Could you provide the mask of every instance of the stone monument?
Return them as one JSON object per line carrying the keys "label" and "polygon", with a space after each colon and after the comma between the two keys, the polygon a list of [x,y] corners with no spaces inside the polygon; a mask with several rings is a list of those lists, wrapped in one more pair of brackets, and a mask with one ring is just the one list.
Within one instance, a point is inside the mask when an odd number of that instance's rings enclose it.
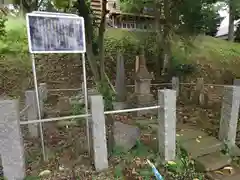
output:
{"label": "stone monument", "polygon": [[116,78],[116,102],[112,103],[114,104],[114,109],[122,109],[126,108],[126,99],[127,95],[126,84],[125,73],[124,60],[122,54],[118,53],[117,58],[117,66],[116,73],[117,71]]}
{"label": "stone monument", "polygon": [[[133,108],[145,107],[153,105],[155,101],[153,95],[150,90],[151,84],[152,76],[148,71],[146,65],[146,61],[144,56],[143,54],[139,56],[139,67],[134,77],[134,79],[136,82],[135,86],[135,91],[131,98],[130,99],[129,106],[131,106]],[[137,114],[138,116],[146,114],[151,114],[156,112],[151,110],[147,110],[145,111],[138,111]]]}

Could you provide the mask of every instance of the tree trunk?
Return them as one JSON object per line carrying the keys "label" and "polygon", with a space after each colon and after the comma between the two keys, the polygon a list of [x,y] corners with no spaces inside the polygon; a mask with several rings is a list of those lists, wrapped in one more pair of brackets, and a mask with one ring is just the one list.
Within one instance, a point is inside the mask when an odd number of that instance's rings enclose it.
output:
{"label": "tree trunk", "polygon": [[159,79],[161,75],[162,67],[163,62],[162,64],[161,52],[162,51],[161,48],[162,48],[161,41],[161,36],[162,28],[160,24],[161,10],[161,6],[159,1],[156,1],[155,16],[155,23],[156,39],[156,43],[157,45],[155,54],[156,70],[156,78]]}
{"label": "tree trunk", "polygon": [[163,6],[164,11],[165,23],[163,29],[163,54],[164,60],[162,74],[164,74],[170,71],[171,65],[171,49],[169,36],[170,34],[170,26],[169,22],[171,22],[170,17],[170,5],[168,0],[164,0],[164,8]]}
{"label": "tree trunk", "polygon": [[98,43],[99,49],[100,65],[100,74],[101,80],[104,80],[105,78],[105,55],[104,38],[105,31],[106,19],[106,8],[107,2],[106,0],[102,0],[102,12],[100,25],[98,33]]}
{"label": "tree trunk", "polygon": [[233,0],[230,0],[229,3],[229,20],[228,35],[228,41],[234,41],[234,23],[235,11],[233,3]]}

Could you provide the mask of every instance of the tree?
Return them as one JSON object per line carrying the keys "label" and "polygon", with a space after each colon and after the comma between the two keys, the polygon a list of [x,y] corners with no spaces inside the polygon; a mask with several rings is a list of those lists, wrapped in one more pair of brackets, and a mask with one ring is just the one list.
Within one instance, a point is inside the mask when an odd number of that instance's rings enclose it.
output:
{"label": "tree", "polygon": [[[163,63],[163,72],[171,71],[172,64],[171,59],[171,40],[173,34],[177,34],[184,39],[188,37],[197,35],[201,33],[212,33],[213,29],[220,24],[218,17],[217,10],[212,7],[216,1],[216,0],[160,0],[121,0],[122,4],[122,9],[136,13],[142,13],[142,9],[145,7],[152,8],[154,12],[156,33],[161,37],[156,40],[158,47],[161,47],[162,57],[161,63]],[[160,64],[158,59],[156,63]]]}
{"label": "tree", "polygon": [[229,20],[228,35],[228,40],[230,41],[234,41],[234,34],[235,26],[234,22],[238,17],[239,19],[240,5],[240,1],[238,0],[227,0],[228,5],[229,9]]}

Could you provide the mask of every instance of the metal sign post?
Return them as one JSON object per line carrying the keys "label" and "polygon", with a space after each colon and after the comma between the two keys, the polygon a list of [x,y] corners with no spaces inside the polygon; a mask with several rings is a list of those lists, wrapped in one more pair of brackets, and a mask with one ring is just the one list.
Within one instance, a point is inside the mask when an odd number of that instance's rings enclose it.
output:
{"label": "metal sign post", "polygon": [[[88,115],[88,102],[86,73],[85,56],[86,49],[84,19],[74,14],[59,13],[41,12],[35,11],[26,15],[28,37],[29,51],[32,55],[32,65],[34,80],[37,102],[38,114],[38,118],[41,119],[41,113],[38,89],[35,60],[34,54],[59,53],[82,53],[82,59],[84,82],[85,110]],[[42,147],[42,151],[44,160],[46,160],[46,156],[45,152],[43,130],[42,125],[40,122],[41,143]],[[89,125],[88,118],[86,116],[87,139],[88,143],[88,150],[90,155]]]}

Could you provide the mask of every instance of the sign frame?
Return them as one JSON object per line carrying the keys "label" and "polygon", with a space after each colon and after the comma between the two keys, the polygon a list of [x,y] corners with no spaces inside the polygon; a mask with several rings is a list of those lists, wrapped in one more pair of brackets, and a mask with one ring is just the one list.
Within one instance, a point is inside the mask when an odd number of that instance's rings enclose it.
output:
{"label": "sign frame", "polygon": [[[86,42],[85,31],[84,18],[76,15],[70,15],[72,14],[67,15],[66,13],[62,14],[63,13],[51,13],[35,11],[36,12],[31,13],[27,13],[26,16],[27,34],[28,38],[28,42],[29,52],[32,54],[45,54],[49,53],[53,54],[62,53],[74,54],[81,53],[85,53],[86,51]],[[34,51],[32,50],[32,46],[29,23],[29,16],[40,17],[58,18],[75,19],[80,20],[82,25],[83,45],[83,50],[78,50],[72,51],[68,50],[64,51]]]}
{"label": "sign frame", "polygon": [[[31,55],[32,63],[33,76],[35,89],[37,105],[38,115],[38,120],[41,120],[41,110],[39,97],[39,93],[37,77],[36,70],[35,54],[46,54],[50,53],[55,54],[59,53],[77,54],[77,53],[82,55],[82,65],[83,69],[84,97],[85,106],[86,120],[86,132],[88,144],[88,149],[89,155],[90,157],[90,139],[89,134],[90,136],[89,127],[89,122],[88,113],[89,115],[88,108],[88,92],[87,88],[86,67],[86,55],[85,57],[86,49],[86,44],[85,27],[84,18],[79,16],[75,14],[57,13],[47,12],[35,11],[31,12],[33,13],[27,13],[26,16],[26,21],[28,40],[29,51]],[[81,19],[82,29],[83,50],[79,51],[32,51],[32,47],[31,40],[29,22],[29,16],[46,17],[66,18],[69,19]],[[39,125],[41,142],[43,158],[46,162],[47,158],[45,150],[44,139],[42,122],[40,122]]]}

